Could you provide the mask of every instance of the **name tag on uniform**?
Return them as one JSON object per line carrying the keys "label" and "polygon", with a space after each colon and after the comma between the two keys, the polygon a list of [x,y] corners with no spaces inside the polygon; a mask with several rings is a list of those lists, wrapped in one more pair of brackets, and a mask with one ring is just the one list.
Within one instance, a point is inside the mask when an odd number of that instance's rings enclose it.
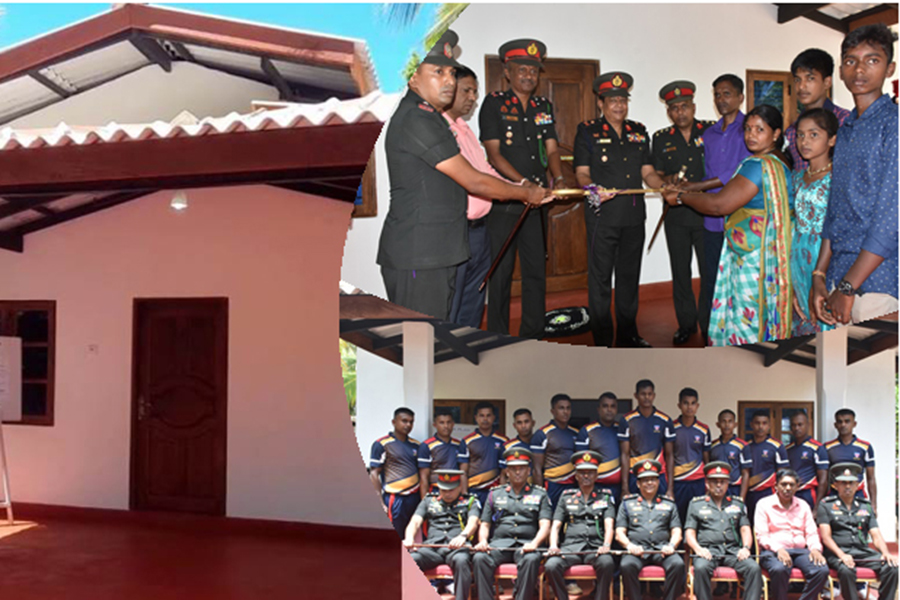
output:
{"label": "name tag on uniform", "polygon": [[664,148],[662,152],[665,153],[675,151],[677,150],[677,148],[673,146],[668,147]]}
{"label": "name tag on uniform", "polygon": [[597,140],[598,145],[599,144],[611,144],[613,139],[609,138],[601,138]]}
{"label": "name tag on uniform", "polygon": [[497,498],[494,500],[494,504],[498,506],[505,506],[508,502],[508,498],[504,496],[500,496],[502,497]]}
{"label": "name tag on uniform", "polygon": [[553,119],[551,115],[547,113],[537,113],[534,118],[536,125],[549,125],[553,124]]}
{"label": "name tag on uniform", "polygon": [[699,512],[700,515],[711,515],[712,513],[712,511],[708,509],[700,509]]}
{"label": "name tag on uniform", "polygon": [[639,143],[643,143],[647,141],[646,137],[642,134],[638,133],[630,133],[625,136],[629,142]]}
{"label": "name tag on uniform", "polygon": [[667,511],[671,511],[672,507],[672,505],[666,504],[658,504],[655,508],[656,510]]}
{"label": "name tag on uniform", "polygon": [[523,504],[528,505],[536,505],[540,504],[540,496],[536,495],[528,495],[523,497]]}
{"label": "name tag on uniform", "polygon": [[520,117],[513,115],[502,115],[502,119],[504,120],[511,121],[518,121]]}

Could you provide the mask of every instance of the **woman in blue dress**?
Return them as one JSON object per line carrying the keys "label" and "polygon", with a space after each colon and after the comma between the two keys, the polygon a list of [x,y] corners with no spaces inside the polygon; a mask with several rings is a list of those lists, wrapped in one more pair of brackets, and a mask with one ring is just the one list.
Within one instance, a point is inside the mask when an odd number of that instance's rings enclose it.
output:
{"label": "woman in blue dress", "polygon": [[798,152],[809,164],[808,168],[793,174],[796,220],[791,250],[791,275],[793,287],[793,336],[809,335],[834,327],[818,320],[809,305],[813,273],[821,244],[821,233],[827,207],[831,184],[832,156],[839,124],[837,117],[830,111],[823,108],[816,108],[805,111],[798,117],[796,142]]}

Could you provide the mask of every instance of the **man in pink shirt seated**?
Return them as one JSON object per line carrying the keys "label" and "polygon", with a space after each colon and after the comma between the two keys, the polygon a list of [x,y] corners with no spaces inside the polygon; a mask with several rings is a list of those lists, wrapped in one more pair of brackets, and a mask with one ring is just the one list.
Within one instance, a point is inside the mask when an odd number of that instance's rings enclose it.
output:
{"label": "man in pink shirt seated", "polygon": [[775,494],[761,499],[756,506],[754,525],[760,548],[760,566],[768,572],[772,600],[787,600],[790,573],[792,568],[798,568],[806,581],[799,600],[816,600],[828,581],[828,568],[822,552],[823,547],[818,534],[818,529],[809,505],[794,496],[800,481],[797,473],[791,469],[781,469],[776,475]]}
{"label": "man in pink shirt seated", "polygon": [[[469,194],[467,212],[470,259],[457,267],[455,291],[452,302],[449,320],[459,324],[479,328],[484,310],[486,289],[479,291],[480,284],[489,270],[491,262],[491,247],[486,225],[487,215],[492,205],[492,200]],[[464,66],[459,66],[456,71],[457,86],[454,101],[443,113],[456,139],[461,154],[476,170],[503,179],[487,161],[485,151],[464,119],[472,113],[478,98],[478,85],[476,73]]]}

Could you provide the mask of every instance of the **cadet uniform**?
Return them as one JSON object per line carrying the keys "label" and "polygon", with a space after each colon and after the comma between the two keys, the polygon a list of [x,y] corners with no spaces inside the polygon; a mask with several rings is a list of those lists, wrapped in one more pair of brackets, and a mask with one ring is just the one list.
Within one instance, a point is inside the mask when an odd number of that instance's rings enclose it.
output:
{"label": "cadet uniform", "polygon": [[619,424],[615,423],[608,427],[598,421],[582,427],[576,439],[576,448],[580,450],[591,450],[598,453],[601,457],[596,485],[610,493],[618,505],[621,493],[622,462],[620,458],[620,447],[618,435]]}
{"label": "cadet uniform", "polygon": [[419,442],[410,437],[403,441],[396,438],[392,432],[374,441],[371,451],[370,468],[381,468],[383,500],[388,509],[389,519],[402,539],[407,526],[419,502],[419,477],[417,463],[417,455]]}
{"label": "cadet uniform", "polygon": [[[629,469],[647,460],[654,460],[659,462],[662,466],[660,481],[659,494],[663,495],[667,490],[667,485],[664,454],[664,444],[675,440],[674,425],[671,418],[654,407],[653,413],[648,417],[644,417],[637,409],[625,415],[620,424],[618,436],[620,441],[628,441],[630,445]],[[633,471],[630,475],[629,488],[632,493],[638,493],[637,480]]]}
{"label": "cadet uniform", "polygon": [[[520,548],[535,538],[542,520],[550,521],[552,515],[548,495],[544,489],[526,483],[520,493],[516,493],[510,484],[493,488],[489,492],[481,514],[481,523],[492,523],[490,546],[495,549],[488,552],[476,552],[473,559],[477,593],[480,599],[487,600],[493,597],[494,572],[499,564],[515,562],[517,569],[515,600],[529,600],[533,598],[542,556],[541,552],[520,552]],[[515,448],[504,453],[508,466],[532,464],[530,450]]]}
{"label": "cadet uniform", "polygon": [[[410,89],[403,98],[388,125],[385,140],[385,149],[391,186],[391,201],[381,234],[376,262],[380,265],[388,300],[415,311],[446,320],[449,316],[455,284],[456,266],[468,260],[467,192],[464,188],[436,169],[436,165],[461,154],[456,140],[441,112]],[[422,62],[455,67],[459,66],[452,56],[457,36],[449,29]]]}
{"label": "cadet uniform", "polygon": [[874,450],[872,444],[854,436],[849,444],[843,444],[839,437],[824,444],[826,449],[830,465],[846,462],[857,463],[861,468],[857,475],[859,485],[856,497],[867,500],[867,493],[864,481],[864,476],[867,467],[875,467]]}
{"label": "cadet uniform", "polygon": [[[546,140],[557,140],[552,104],[545,97],[533,96],[523,105],[513,90],[488,93],[482,104],[479,115],[480,139],[482,143],[493,140],[500,141],[500,153],[524,178],[546,188],[548,161],[545,145]],[[519,337],[540,338],[544,331],[546,275],[546,264],[544,240],[540,209],[532,209],[491,278],[488,285],[487,329],[498,333],[509,334],[509,309],[512,277],[517,250],[520,259],[522,291],[522,316]],[[494,201],[487,223],[491,240],[492,258],[496,257],[525,207],[523,203]],[[502,63],[519,62],[541,67],[546,54],[546,46],[539,41],[527,39],[507,42],[498,50]]]}
{"label": "cadet uniform", "polygon": [[741,469],[749,469],[748,491],[745,501],[750,519],[754,521],[756,504],[761,499],[773,494],[776,481],[776,474],[778,470],[790,466],[784,447],[780,442],[770,436],[758,444],[752,440],[745,445],[741,457]]}
{"label": "cadet uniform", "polygon": [[[854,498],[851,506],[846,506],[838,494],[826,496],[818,507],[817,521],[819,525],[830,525],[833,540],[841,550],[856,559],[877,559],[882,558],[880,553],[870,548],[868,544],[868,535],[871,530],[879,527],[871,504],[865,499]],[[837,571],[840,584],[841,596],[847,600],[858,600],[856,569],[848,567],[826,547],[824,553],[830,568]],[[878,574],[880,585],[878,590],[880,598],[891,599],[896,598],[898,583],[898,568],[885,563],[865,562],[856,566],[872,569]],[[837,463],[830,468],[835,481],[856,481],[860,470],[859,465],[852,463]]]}
{"label": "cadet uniform", "polygon": [[[673,302],[680,332],[691,333],[698,327],[698,302],[694,295],[692,284],[692,248],[700,267],[701,291],[705,277],[705,266],[703,258],[703,216],[688,206],[669,206],[666,212],[664,226],[672,276]],[[694,119],[688,142],[677,127],[673,126],[656,131],[653,135],[652,147],[654,168],[664,175],[674,175],[686,168],[683,180],[689,182],[703,181],[705,176],[703,134],[714,122]],[[664,86],[658,94],[668,105],[685,100],[693,101],[696,86],[690,81],[676,81]],[[699,316],[700,331],[708,329],[709,314],[701,310]],[[704,306],[702,297],[699,306]]]}
{"label": "cadet uniform", "polygon": [[503,452],[503,446],[509,440],[504,436],[495,432],[488,436],[484,435],[477,429],[463,439],[469,451],[467,480],[469,493],[476,495],[480,503],[484,506],[490,488],[497,484],[500,478],[500,459]]}
{"label": "cadet uniform", "polygon": [[[672,530],[682,526],[674,501],[660,495],[650,501],[645,500],[639,493],[624,497],[618,511],[616,522],[616,529],[625,528],[628,540],[631,544],[643,547],[645,551],[650,550],[659,551],[670,542]],[[661,554],[651,554],[640,557],[629,554],[622,556],[620,570],[626,597],[630,600],[638,600],[642,598],[638,577],[641,568],[649,564],[662,566],[665,572],[663,591],[663,600],[673,600],[681,594],[684,583],[684,559],[676,553],[665,557]],[[663,466],[657,461],[649,460],[635,465],[633,472],[637,478],[659,477]]]}
{"label": "cadet uniform", "polygon": [[[751,527],[744,503],[739,496],[728,495],[724,497],[720,507],[708,494],[693,498],[688,509],[684,528],[694,530],[700,546],[710,551],[714,558],[709,561],[700,557],[693,558],[693,566],[695,579],[694,588],[696,596],[699,600],[708,600],[712,597],[711,578],[717,566],[726,566],[735,570],[742,579],[744,588],[744,600],[759,600],[762,592],[762,579],[761,570],[758,563],[750,558],[739,561],[736,554],[744,547],[740,531],[742,527]],[[704,470],[707,479],[719,478],[730,480],[732,467],[727,462],[711,461]]]}
{"label": "cadet uniform", "polygon": [[555,509],[563,490],[575,488],[574,468],[571,462],[572,455],[575,450],[575,440],[578,434],[578,430],[570,426],[563,428],[558,426],[552,419],[548,424],[537,431],[531,439],[531,451],[535,454],[544,455],[543,472],[544,484],[549,496],[552,508]]}
{"label": "cadet uniform", "polygon": [[[415,515],[421,518],[426,525],[427,535],[424,540],[423,544],[448,544],[454,538],[460,535],[471,517],[479,517],[481,508],[476,497],[462,494],[452,503],[445,502],[438,491],[427,494],[416,510]],[[469,547],[456,549],[446,548],[420,548],[412,550],[409,554],[423,572],[443,564],[449,565],[453,573],[455,600],[464,600],[468,599],[472,578]],[[462,471],[457,470],[439,470],[436,486],[441,489],[452,489],[460,486]]]}
{"label": "cadet uniform", "polygon": [[[613,271],[616,279],[615,336],[617,346],[650,346],[638,336],[636,323],[640,272],[645,234],[644,225],[646,212],[643,194],[619,195],[603,203],[597,215],[588,202],[584,202],[589,262],[588,285],[589,316],[595,345],[612,347],[614,328],[610,310]],[[590,180],[603,188],[627,189],[642,188],[641,166],[653,164],[649,136],[644,125],[627,119],[623,122],[621,139],[605,117],[579,123],[574,144],[574,168],[590,166]],[[633,80],[626,72],[605,73],[594,80],[593,89],[600,97],[627,96]]]}
{"label": "cadet uniform", "polygon": [[460,464],[468,464],[469,456],[466,443],[452,437],[446,443],[437,436],[433,436],[420,444],[417,453],[417,463],[419,469],[430,468],[429,482],[422,482],[422,485],[431,485],[431,491],[435,491],[434,485],[437,481],[437,470],[457,470]]}
{"label": "cadet uniform", "polygon": [[[580,489],[564,490],[555,510],[553,520],[562,523],[564,528],[563,540],[559,547],[563,556],[553,556],[546,559],[545,570],[551,586],[557,598],[567,598],[564,576],[565,571],[575,565],[588,564],[593,567],[597,575],[594,600],[604,600],[608,597],[609,586],[615,571],[614,558],[609,554],[592,554],[576,555],[568,553],[595,551],[601,547],[605,540],[605,520],[615,520],[615,502],[612,496],[604,490],[595,489],[586,497]],[[590,450],[573,453],[572,460],[575,469],[599,469],[602,459],[599,454]]]}
{"label": "cadet uniform", "polygon": [[741,462],[741,455],[746,442],[738,437],[734,436],[726,442],[720,437],[713,441],[710,447],[710,457],[711,461],[727,462],[731,467],[730,481],[728,490],[728,494],[732,496],[739,496],[742,481]]}
{"label": "cadet uniform", "polygon": [[818,471],[827,471],[829,467],[828,457],[823,444],[809,437],[801,443],[796,445],[793,441],[785,448],[791,468],[797,472],[799,477],[798,491],[794,494],[808,503],[812,511],[816,512],[818,481]]}
{"label": "cadet uniform", "polygon": [[704,495],[706,491],[705,485],[703,453],[710,450],[710,438],[708,426],[695,419],[692,425],[688,426],[684,425],[680,415],[674,422],[675,439],[674,444],[674,451],[673,496],[678,507],[679,517],[683,520],[686,516],[689,504],[694,497]]}

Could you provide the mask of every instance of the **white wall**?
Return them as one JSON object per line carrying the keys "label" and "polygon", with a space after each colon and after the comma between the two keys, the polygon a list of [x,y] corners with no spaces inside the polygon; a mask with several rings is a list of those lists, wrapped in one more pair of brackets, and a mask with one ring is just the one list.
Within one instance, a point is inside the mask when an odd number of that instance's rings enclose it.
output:
{"label": "white wall", "polygon": [[251,102],[255,100],[278,100],[278,92],[274,87],[226,74],[191,63],[173,62],[171,72],[167,73],[155,65],[148,66],[103,85],[79,94],[13,121],[9,125],[18,129],[55,127],[60,121],[72,125],[104,125],[110,122],[125,124],[150,122],[156,120],[169,121],[185,109],[199,118],[223,116],[233,111],[244,113],[251,112]]}
{"label": "white wall", "polygon": [[[190,208],[179,214],[169,208],[171,193],[163,192],[28,236],[23,255],[0,250],[0,299],[51,299],[57,301],[56,412],[53,427],[9,426],[5,427],[15,501],[119,509],[128,508],[133,298],[226,296],[229,300],[227,515],[378,527],[388,527],[355,449],[341,378],[337,340],[339,259],[350,205],[264,186],[189,191]],[[95,356],[88,352],[89,344],[100,348]]]}
{"label": "white wall", "polygon": [[[651,132],[670,124],[657,92],[664,84],[676,79],[690,79],[698,85],[697,118],[718,119],[712,100],[711,82],[722,73],[734,73],[744,79],[746,69],[788,71],[793,58],[805,48],[818,47],[838,56],[842,34],[803,18],[779,26],[776,6],[768,4],[558,4],[549,12],[545,4],[472,4],[451,27],[460,35],[461,62],[483,76],[485,54],[496,55],[499,46],[507,40],[532,36],[546,43],[551,58],[599,59],[601,72],[623,69],[635,78],[629,117],[645,124]],[[346,247],[342,278],[373,294],[384,296],[384,288],[374,260],[382,222],[388,207],[389,190],[383,151],[377,145],[379,210],[378,218],[354,219]],[[641,283],[671,280],[666,245],[659,240],[659,247],[643,259]],[[662,208],[657,196],[648,197],[647,241],[652,234]],[[841,83],[836,81],[834,97],[839,106],[852,107],[852,99]],[[477,131],[477,117],[469,122]],[[481,96],[486,94],[482,83]]]}

